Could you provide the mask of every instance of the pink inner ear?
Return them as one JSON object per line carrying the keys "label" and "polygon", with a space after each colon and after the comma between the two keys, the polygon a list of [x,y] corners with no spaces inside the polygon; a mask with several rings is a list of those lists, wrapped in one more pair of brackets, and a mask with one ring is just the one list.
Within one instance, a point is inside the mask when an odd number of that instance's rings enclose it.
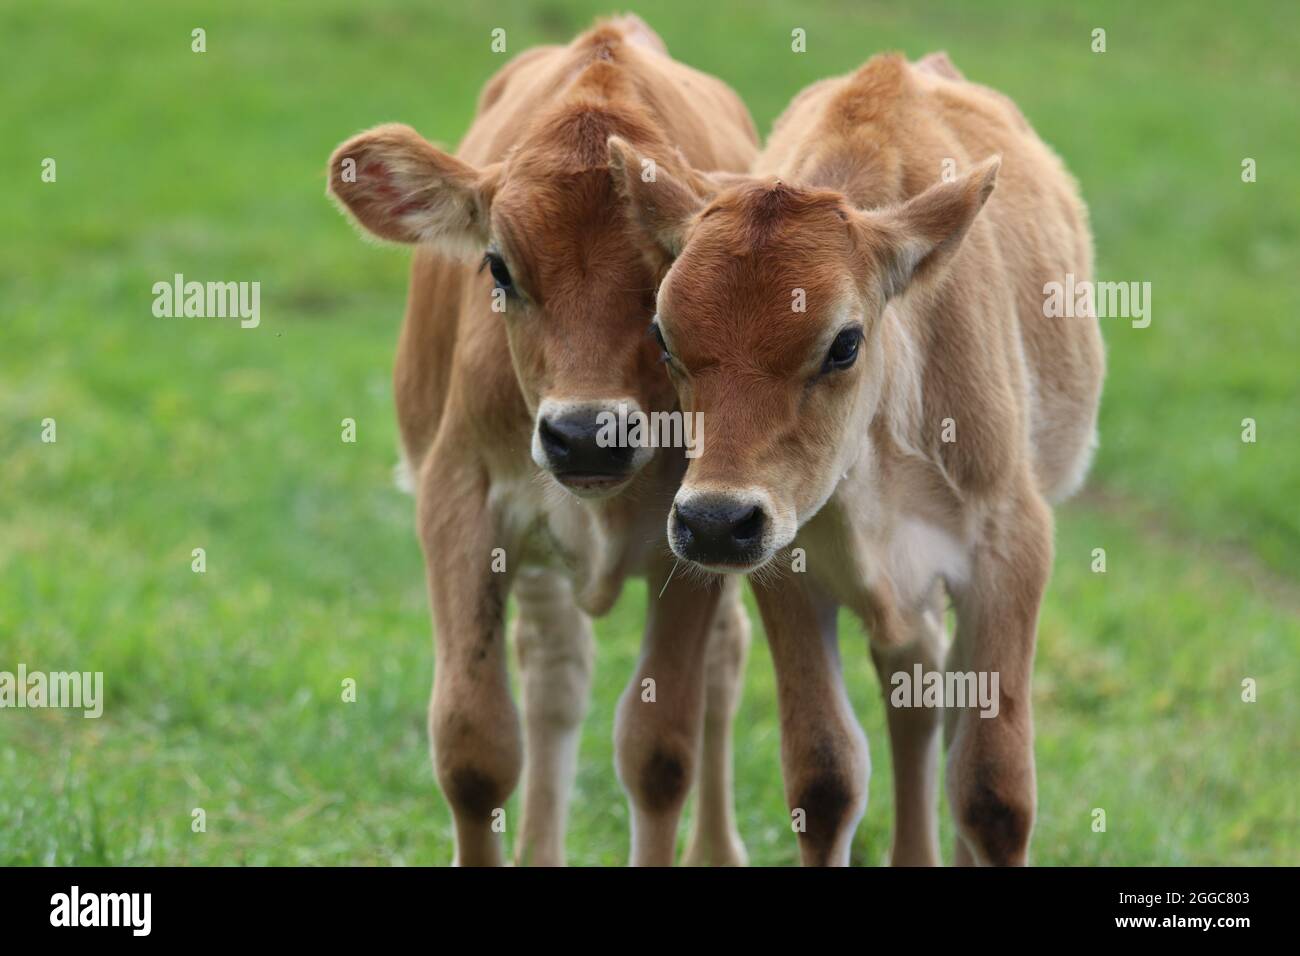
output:
{"label": "pink inner ear", "polygon": [[379,202],[388,207],[389,215],[402,216],[423,208],[423,204],[417,200],[404,199],[392,183],[392,178],[388,167],[384,162],[377,160],[368,160],[360,169],[360,175],[370,181],[369,190]]}

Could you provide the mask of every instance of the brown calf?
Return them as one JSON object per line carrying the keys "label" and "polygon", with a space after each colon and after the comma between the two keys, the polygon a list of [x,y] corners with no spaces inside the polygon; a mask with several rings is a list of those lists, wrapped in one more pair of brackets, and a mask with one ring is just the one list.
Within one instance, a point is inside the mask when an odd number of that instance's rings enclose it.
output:
{"label": "brown calf", "polygon": [[[590,683],[592,636],[588,617],[608,611],[628,574],[645,573],[651,602],[642,659],[618,710],[617,764],[632,805],[633,863],[671,863],[679,814],[702,752],[700,811],[689,862],[742,863],[730,799],[730,727],[749,630],[734,588],[669,578],[671,559],[660,531],[686,463],[682,452],[602,445],[598,415],[624,407],[644,412],[673,410],[676,399],[648,330],[661,268],[614,187],[605,144],[616,133],[668,171],[704,184],[690,169],[746,169],[757,150],[753,125],[742,102],[722,82],[671,60],[658,37],[634,16],[598,25],[568,45],[530,49],[506,65],[484,88],[474,122],[455,156],[431,146],[407,126],[382,126],[345,142],[329,161],[330,191],[362,226],[384,239],[418,244],[395,368],[396,403],[405,454],[417,472],[418,530],[424,549],[437,638],[430,724],[436,774],[454,814],[458,863],[497,863],[502,855],[493,822],[524,772],[524,821],[515,843],[519,862],[562,863],[565,814]],[[508,684],[504,616],[511,587],[519,607],[515,627],[524,709],[523,739]]]}
{"label": "brown calf", "polygon": [[[866,800],[867,749],[842,687],[835,626],[837,606],[847,606],[865,621],[887,706],[895,782],[894,863],[938,863],[936,785],[940,712],[894,696],[902,681],[944,667],[946,596],[955,604],[958,631],[946,667],[983,676],[994,689],[994,708],[947,709],[948,791],[958,828],[958,862],[1024,863],[1035,810],[1030,683],[1037,614],[1052,562],[1051,502],[1072,493],[1089,467],[1103,371],[1103,352],[1096,320],[1044,318],[1044,284],[1091,276],[1092,252],[1086,214],[1075,183],[1008,98],[964,80],[941,53],[913,65],[896,55],[876,57],[850,76],[820,82],[799,95],[779,121],[752,178],[701,201],[682,183],[624,178],[647,231],[678,257],[658,292],[658,329],[685,409],[704,412],[708,439],[677,494],[667,531],[674,552],[711,570],[751,572],[777,670],[787,799],[807,816],[800,849],[807,863],[843,863]],[[636,147],[614,139],[610,149],[619,165],[635,169]]]}

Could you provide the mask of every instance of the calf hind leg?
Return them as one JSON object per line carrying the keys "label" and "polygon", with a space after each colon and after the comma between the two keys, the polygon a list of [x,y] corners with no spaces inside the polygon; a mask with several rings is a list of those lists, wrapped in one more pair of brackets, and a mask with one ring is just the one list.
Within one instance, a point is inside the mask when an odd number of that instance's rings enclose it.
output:
{"label": "calf hind leg", "polygon": [[892,675],[902,672],[911,679],[918,663],[927,674],[941,668],[947,643],[944,626],[944,595],[941,585],[936,586],[930,601],[922,608],[904,618],[910,633],[904,636],[900,647],[892,641],[873,643],[871,651],[881,688],[887,717],[893,772],[894,822],[891,864],[895,866],[938,866],[941,862],[938,840],[938,764],[942,711],[934,708],[891,706]]}
{"label": "calf hind leg", "polygon": [[569,797],[576,772],[581,725],[589,703],[594,646],[591,621],[575,606],[569,581],[551,572],[520,571],[513,587],[518,612],[511,628],[520,667],[524,732],[524,782],[521,832],[515,851],[516,864],[554,866],[565,863],[564,842]]}

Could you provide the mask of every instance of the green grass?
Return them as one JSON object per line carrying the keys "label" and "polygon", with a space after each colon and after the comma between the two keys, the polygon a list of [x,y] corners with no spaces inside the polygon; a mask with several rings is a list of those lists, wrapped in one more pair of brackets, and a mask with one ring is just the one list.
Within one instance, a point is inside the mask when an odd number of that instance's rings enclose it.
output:
{"label": "green grass", "polygon": [[[98,722],[47,709],[0,712],[0,863],[443,863],[451,857],[449,816],[432,780],[423,721],[432,657],[422,567],[407,500],[390,483],[396,440],[388,377],[405,286],[406,254],[361,243],[323,197],[325,156],[345,136],[381,120],[402,120],[449,144],[467,128],[478,88],[501,62],[487,49],[490,28],[506,27],[511,51],[570,36],[603,9],[587,2],[178,4],[146,0],[121,8],[56,0],[0,12],[5,100],[0,161],[0,669],[103,670],[108,700]],[[643,11],[679,58],[724,77],[746,97],[762,130],[807,81],[853,68],[874,51],[947,49],[967,75],[1010,93],[1080,178],[1093,213],[1101,278],[1153,282],[1152,327],[1105,321],[1110,365],[1092,492],[1059,511],[1056,573],[1043,614],[1035,684],[1040,812],[1032,856],[1042,864],[1297,863],[1297,662],[1300,658],[1300,322],[1294,264],[1300,251],[1294,46],[1300,12],[1293,4],[1105,4],[1086,15],[1006,0],[979,4],[665,4]],[[599,627],[598,670],[569,833],[570,862],[616,864],[626,859],[626,808],[611,765],[612,712],[635,657],[645,590],[637,583]],[[771,662],[760,640],[753,651],[736,742],[740,828],[756,864],[792,864],[797,855],[781,790]],[[892,809],[883,712],[859,627],[846,618],[842,630],[851,693],[872,744],[871,803],[854,857],[875,864],[887,853]],[[150,285],[173,275],[262,281],[262,325],[152,318]],[[807,29],[809,53],[790,53],[790,29]],[[206,28],[208,53],[190,53],[190,29]],[[1240,182],[1242,157],[1258,160],[1258,183]],[[357,419],[357,444],[339,441],[341,418]],[[1089,52],[1092,28],[1107,29],[1108,53]],[[1242,678],[1258,680],[1258,703],[1240,702]],[[1242,418],[1257,419],[1258,443],[1240,442]],[[45,156],[58,160],[57,184],[38,178]],[[206,548],[207,574],[190,572],[192,548]],[[45,417],[57,419],[57,444],[39,441]],[[1107,574],[1090,572],[1095,547],[1107,549]],[[207,810],[207,833],[190,832],[193,808]],[[341,702],[343,678],[357,679],[358,702]],[[1108,832],[1091,832],[1092,809],[1106,809]]]}

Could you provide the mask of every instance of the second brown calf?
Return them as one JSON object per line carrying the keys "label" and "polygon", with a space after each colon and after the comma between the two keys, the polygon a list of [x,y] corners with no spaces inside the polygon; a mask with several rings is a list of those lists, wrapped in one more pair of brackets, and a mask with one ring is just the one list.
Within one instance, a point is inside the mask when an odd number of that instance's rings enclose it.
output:
{"label": "second brown calf", "polygon": [[[865,622],[886,702],[895,782],[894,863],[937,864],[936,782],[941,715],[947,723],[947,789],[958,832],[958,863],[1026,863],[1036,804],[1030,688],[1038,611],[1053,561],[1051,504],[1077,489],[1089,465],[1103,373],[1103,350],[1095,318],[1045,318],[1045,284],[1092,278],[1091,238],[1076,184],[1006,96],[963,80],[944,55],[913,65],[898,56],[878,56],[851,75],[818,83],[799,95],[778,122],[753,177],[701,199],[687,182],[624,176],[624,186],[646,231],[676,260],[658,292],[656,323],[684,408],[704,413],[707,439],[676,497],[667,532],[675,554],[711,571],[751,574],[777,672],[786,790],[806,864],[844,863],[866,800],[868,751],[840,679],[836,609],[847,606]],[[992,710],[892,706],[897,674],[914,675],[916,667],[998,677]],[[615,138],[609,147],[617,165],[637,169],[636,147]],[[957,615],[956,643],[948,650],[944,624],[949,599]]]}

